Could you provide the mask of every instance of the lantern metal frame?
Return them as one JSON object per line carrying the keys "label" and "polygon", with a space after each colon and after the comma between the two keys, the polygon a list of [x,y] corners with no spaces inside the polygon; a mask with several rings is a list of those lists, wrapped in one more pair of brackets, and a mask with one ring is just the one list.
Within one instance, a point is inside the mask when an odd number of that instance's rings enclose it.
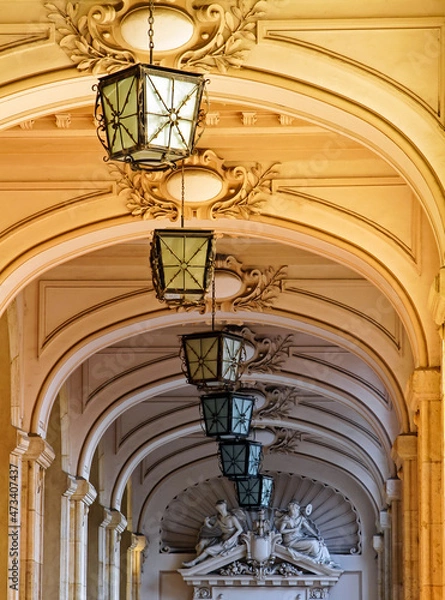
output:
{"label": "lantern metal frame", "polygon": [[268,508],[272,498],[274,483],[273,478],[266,475],[260,474],[256,477],[242,478],[238,478],[234,480],[239,506],[245,508],[254,510],[255,509]]}
{"label": "lantern metal frame", "polygon": [[218,455],[220,466],[224,476],[232,480],[240,478],[246,478],[257,477],[260,469],[263,457],[263,447],[261,443],[250,440],[240,439],[234,439],[230,440],[224,440],[219,443]]}
{"label": "lantern metal frame", "polygon": [[129,163],[134,169],[151,170],[160,170],[172,167],[178,161],[190,156],[194,149],[198,124],[203,120],[201,104],[206,82],[204,75],[173,69],[140,63],[102,77],[96,87],[97,91],[95,110],[98,137],[107,153],[108,159]]}
{"label": "lantern metal frame", "polygon": [[156,295],[159,300],[174,306],[198,305],[202,304],[211,282],[214,270],[215,254],[215,238],[213,230],[179,229],[164,229],[154,230],[151,244],[150,259],[152,274],[152,279]]}
{"label": "lantern metal frame", "polygon": [[214,393],[201,396],[200,401],[202,419],[204,426],[206,436],[221,439],[229,437],[244,438],[249,435],[255,402],[254,397],[244,393],[227,390],[224,390]]}
{"label": "lantern metal frame", "polygon": [[243,337],[223,330],[213,331],[185,335],[181,336],[181,356],[183,363],[183,367],[188,383],[202,389],[220,387],[232,388],[236,383],[239,376],[241,364],[245,354],[244,346],[245,342]]}

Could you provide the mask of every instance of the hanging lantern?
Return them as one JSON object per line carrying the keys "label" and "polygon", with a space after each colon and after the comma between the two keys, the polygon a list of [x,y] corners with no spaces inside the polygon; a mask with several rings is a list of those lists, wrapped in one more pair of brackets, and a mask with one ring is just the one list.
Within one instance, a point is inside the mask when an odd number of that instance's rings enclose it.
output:
{"label": "hanging lantern", "polygon": [[238,478],[235,480],[235,484],[237,493],[239,506],[251,509],[267,508],[269,505],[271,500],[273,488],[273,478],[265,475],[260,474],[256,477],[244,478],[245,479]]}
{"label": "hanging lantern", "polygon": [[109,159],[126,162],[136,169],[161,169],[171,167],[175,162],[191,155],[195,142],[196,130],[199,120],[202,97],[206,81],[203,75],[145,64],[138,64],[101,78],[97,86],[97,93],[95,115],[98,125],[98,136],[108,154]]}
{"label": "hanging lantern", "polygon": [[231,440],[225,441],[219,443],[219,457],[222,470],[224,476],[230,479],[242,478],[257,477],[262,459],[262,443],[246,440]]}
{"label": "hanging lantern", "polygon": [[152,239],[150,258],[153,284],[158,299],[170,305],[194,305],[202,303],[212,278],[214,265],[215,251],[214,235],[212,231],[204,230],[190,230],[182,228],[178,229],[155,230]]}
{"label": "hanging lantern", "polygon": [[242,393],[227,391],[201,396],[201,406],[206,435],[210,437],[222,438],[227,437],[246,437],[249,435],[255,398]]}
{"label": "hanging lantern", "polygon": [[239,374],[240,364],[244,354],[244,339],[240,336],[222,331],[213,331],[204,333],[193,334],[182,336],[182,354],[188,383],[201,387],[232,386],[236,383]]}

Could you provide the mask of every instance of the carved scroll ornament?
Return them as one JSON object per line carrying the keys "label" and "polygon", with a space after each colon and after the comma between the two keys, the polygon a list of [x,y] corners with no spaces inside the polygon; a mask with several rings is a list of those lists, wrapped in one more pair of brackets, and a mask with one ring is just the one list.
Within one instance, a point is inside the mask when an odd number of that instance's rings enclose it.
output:
{"label": "carved scroll ornament", "polygon": [[116,11],[112,5],[97,5],[91,8],[87,14],[83,14],[80,3],[67,2],[63,8],[53,3],[46,3],[45,7],[48,11],[48,18],[55,23],[59,39],[59,45],[76,65],[79,71],[95,74],[102,73],[112,73],[138,61],[132,52],[118,46],[110,34],[110,28],[116,17]]}
{"label": "carved scroll ornament", "polygon": [[[177,67],[197,71],[213,71],[225,72],[230,68],[240,68],[246,59],[250,50],[257,41],[256,22],[264,16],[267,5],[266,0],[229,0],[221,3],[204,1],[193,2],[186,0],[186,11],[194,23],[196,34],[192,37],[191,46],[174,57],[164,58],[161,63],[170,61]],[[86,11],[82,3],[66,2],[49,2],[45,4],[49,20],[55,23],[59,44],[80,71],[96,74],[113,72],[138,61],[137,55],[123,46],[119,30],[122,21],[137,4],[125,3],[123,10],[117,12],[111,4],[95,5]],[[156,3],[165,8],[168,4]]]}
{"label": "carved scroll ornament", "polygon": [[299,390],[293,387],[287,386],[280,386],[264,384],[258,381],[255,385],[255,389],[259,391],[264,395],[266,402],[255,414],[255,418],[260,419],[267,418],[282,419],[288,417],[292,410],[298,403]]}
{"label": "carved scroll ornament", "polygon": [[270,373],[281,370],[289,355],[289,351],[293,343],[293,337],[290,333],[284,337],[280,335],[273,337],[260,337],[247,327],[243,327],[241,334],[247,342],[251,344],[254,349],[254,353],[252,357],[243,364],[243,371],[247,373]]}
{"label": "carved scroll ornament", "polygon": [[[223,160],[210,150],[201,150],[184,161],[185,182],[189,173],[204,175],[209,174],[220,182],[221,190],[213,199],[197,202],[187,198],[184,217],[190,220],[194,214],[204,218],[247,218],[260,213],[263,205],[272,194],[271,187],[272,180],[278,173],[276,164],[269,167],[264,167],[258,164],[251,167],[244,165],[226,167]],[[177,174],[171,171],[143,172],[133,173],[129,165],[118,166],[110,165],[110,171],[117,180],[120,192],[127,198],[127,208],[132,215],[145,219],[162,218],[177,219],[179,215],[180,199],[172,196],[169,187],[169,180]]]}
{"label": "carved scroll ornament", "polygon": [[215,69],[220,72],[226,72],[230,67],[237,68],[241,67],[245,61],[250,50],[257,40],[256,29],[256,24],[259,19],[264,16],[268,3],[264,0],[232,0],[224,5],[216,3],[209,4],[205,3],[197,13],[198,21],[205,23],[215,23],[215,27],[206,44],[200,47],[194,48],[186,52],[180,57],[179,64],[189,69],[197,70],[210,71]]}

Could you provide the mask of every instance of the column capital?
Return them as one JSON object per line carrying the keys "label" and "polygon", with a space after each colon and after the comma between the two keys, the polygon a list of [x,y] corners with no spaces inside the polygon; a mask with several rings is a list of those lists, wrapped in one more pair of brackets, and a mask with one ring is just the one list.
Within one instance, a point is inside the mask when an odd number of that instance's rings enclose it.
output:
{"label": "column capital", "polygon": [[373,545],[373,549],[379,554],[383,553],[384,547],[384,539],[382,534],[377,534],[373,536],[372,541]]}
{"label": "column capital", "polygon": [[381,510],[379,514],[379,525],[382,531],[386,529],[390,529],[391,525],[391,516],[389,512],[385,510]]}
{"label": "column capital", "polygon": [[385,484],[386,498],[388,503],[395,501],[401,500],[402,488],[400,479],[394,479],[388,479]]}
{"label": "column capital", "polygon": [[406,395],[408,404],[414,413],[418,410],[420,402],[429,401],[436,401],[440,400],[441,392],[441,377],[440,368],[434,368],[415,369],[408,382]]}
{"label": "column capital", "polygon": [[16,447],[11,454],[13,455],[22,457],[29,448],[30,440],[29,435],[24,431],[17,429]]}
{"label": "column capital", "polygon": [[124,515],[120,511],[113,509],[104,508],[104,519],[101,524],[101,526],[111,530],[115,530],[116,532],[121,533],[126,529],[127,525],[127,521]]}
{"label": "column capital", "polygon": [[428,301],[428,305],[436,325],[441,326],[445,323],[445,267],[441,267],[438,274],[436,276],[430,289]]}
{"label": "column capital", "polygon": [[418,439],[416,434],[400,434],[395,441],[392,450],[392,456],[399,469],[402,466],[403,462],[417,459],[418,451]]}
{"label": "column capital", "polygon": [[131,533],[131,543],[128,549],[129,551],[136,552],[142,552],[145,548],[147,545],[147,540],[145,536],[146,535],[141,534]]}
{"label": "column capital", "polygon": [[23,456],[25,460],[34,461],[39,464],[42,468],[47,469],[52,463],[55,457],[55,453],[53,449],[46,440],[37,435],[30,435],[28,438],[29,442],[28,447]]}
{"label": "column capital", "polygon": [[86,506],[90,506],[96,498],[97,493],[94,487],[90,482],[82,478],[78,478],[68,475],[67,480],[67,489],[63,496],[75,501],[82,501]]}

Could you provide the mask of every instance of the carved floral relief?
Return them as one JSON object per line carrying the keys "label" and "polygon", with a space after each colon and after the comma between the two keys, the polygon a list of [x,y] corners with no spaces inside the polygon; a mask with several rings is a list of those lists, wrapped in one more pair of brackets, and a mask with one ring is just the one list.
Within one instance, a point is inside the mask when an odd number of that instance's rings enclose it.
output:
{"label": "carved floral relief", "polygon": [[[220,191],[213,197],[204,202],[198,202],[188,198],[184,206],[184,216],[187,220],[198,215],[203,218],[246,218],[259,214],[263,205],[272,195],[271,182],[278,173],[277,164],[267,167],[257,164],[252,166],[240,165],[227,167],[222,159],[210,150],[201,150],[184,161],[184,179],[186,184],[189,176],[199,177],[209,175],[220,183]],[[129,165],[119,165],[109,164],[110,171],[117,181],[119,193],[125,197],[127,209],[132,215],[145,219],[168,218],[173,221],[178,219],[182,198],[173,196],[170,190],[170,184],[173,178],[179,176],[179,171],[134,172]]]}
{"label": "carved floral relief", "polygon": [[[257,41],[256,23],[266,14],[267,4],[266,0],[228,0],[224,2],[192,1],[186,0],[184,10],[193,21],[195,32],[187,48],[171,58],[162,57],[162,63],[173,62],[171,66],[197,71],[212,71],[225,72],[230,68],[240,68],[246,60],[250,50]],[[138,8],[135,3],[125,2],[119,12],[112,4],[94,5],[86,12],[83,3],[54,1],[45,4],[49,20],[55,23],[58,36],[58,43],[77,67],[79,71],[96,74],[113,72],[138,61],[137,53],[128,49],[121,35],[120,28],[123,20],[134,10]],[[180,10],[155,1],[154,8],[156,19],[156,7],[172,10]]]}

